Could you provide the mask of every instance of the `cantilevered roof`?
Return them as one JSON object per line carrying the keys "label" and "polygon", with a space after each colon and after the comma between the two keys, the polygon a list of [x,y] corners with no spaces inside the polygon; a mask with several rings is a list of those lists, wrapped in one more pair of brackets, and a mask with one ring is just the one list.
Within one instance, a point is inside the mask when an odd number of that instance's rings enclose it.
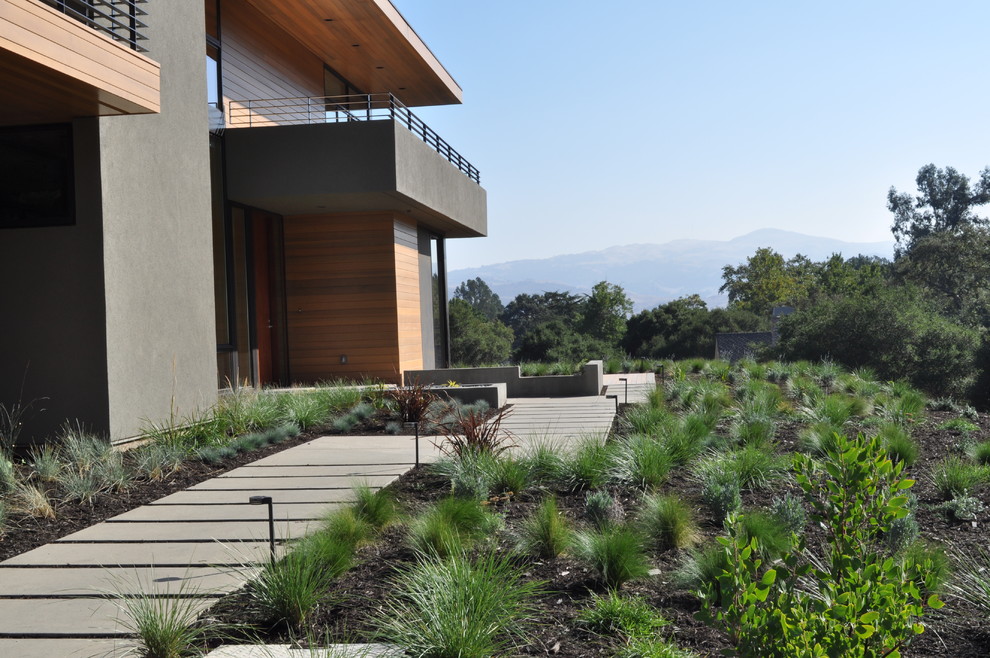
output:
{"label": "cantilevered roof", "polygon": [[364,93],[392,92],[408,106],[423,106],[462,103],[462,91],[456,82],[389,0],[246,0],[291,35]]}

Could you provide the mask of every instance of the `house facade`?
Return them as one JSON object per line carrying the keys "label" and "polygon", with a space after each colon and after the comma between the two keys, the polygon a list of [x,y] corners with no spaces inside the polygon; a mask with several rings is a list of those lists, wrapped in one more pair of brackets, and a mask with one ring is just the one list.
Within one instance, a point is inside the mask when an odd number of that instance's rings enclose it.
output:
{"label": "house facade", "polygon": [[445,239],[486,235],[486,196],[476,169],[409,108],[461,102],[461,89],[388,0],[0,0],[0,205],[0,271],[6,284],[0,309],[0,403],[35,402],[26,435],[45,436],[68,418],[122,440],[137,434],[142,424],[210,406],[222,387],[284,385],[342,378],[399,381],[404,370],[446,365]]}

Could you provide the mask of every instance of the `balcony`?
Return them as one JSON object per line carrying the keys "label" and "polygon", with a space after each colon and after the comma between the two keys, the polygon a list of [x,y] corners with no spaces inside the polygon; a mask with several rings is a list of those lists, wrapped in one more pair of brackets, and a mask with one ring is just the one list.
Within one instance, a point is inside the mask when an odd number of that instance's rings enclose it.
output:
{"label": "balcony", "polygon": [[144,55],[143,10],[138,6],[146,0],[4,0],[3,18],[0,22],[0,87],[3,101],[0,105],[0,125],[56,123],[79,117],[153,113],[160,111],[160,65]]}
{"label": "balcony", "polygon": [[229,199],[286,216],[385,211],[400,212],[449,237],[475,237],[487,234],[486,192],[480,185],[480,171],[390,93],[349,96],[241,101],[228,101],[225,134],[228,190]]}
{"label": "balcony", "polygon": [[346,123],[364,121],[389,120],[397,122],[419,138],[475,182],[480,184],[480,172],[391,93],[325,97],[273,99],[262,100],[230,101],[227,126],[231,128],[332,123]]}
{"label": "balcony", "polygon": [[148,38],[140,31],[147,27],[139,18],[148,15],[139,5],[147,4],[147,0],[39,0],[45,4],[66,15],[104,34],[114,41],[122,42],[132,49],[141,52],[148,52],[140,43]]}

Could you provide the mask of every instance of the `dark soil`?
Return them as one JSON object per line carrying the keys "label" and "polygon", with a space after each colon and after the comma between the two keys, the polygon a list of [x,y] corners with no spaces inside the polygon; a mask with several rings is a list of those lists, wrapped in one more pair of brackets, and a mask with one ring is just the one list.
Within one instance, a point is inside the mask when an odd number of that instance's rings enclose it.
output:
{"label": "dark soil", "polygon": [[272,454],[300,445],[326,434],[326,432],[306,432],[276,445],[271,445],[230,458],[217,465],[211,465],[195,460],[186,461],[178,471],[158,480],[135,481],[125,490],[98,494],[91,503],[75,502],[54,502],[56,519],[42,519],[23,514],[12,513],[8,516],[6,532],[0,536],[0,560],[4,560],[43,545],[110,518],[151,502]]}
{"label": "dark soil", "polygon": [[[616,637],[602,637],[589,632],[578,619],[579,612],[590,607],[592,594],[603,591],[590,571],[570,557],[522,562],[527,578],[545,582],[546,594],[538,599],[539,621],[532,629],[529,643],[516,649],[515,656],[547,655],[578,658],[615,655],[619,645]],[[391,595],[390,581],[397,569],[412,563],[414,556],[405,544],[402,527],[389,529],[374,545],[361,548],[356,566],[337,581],[311,620],[310,633],[358,642],[374,640],[374,617],[383,601]],[[941,502],[931,481],[931,468],[944,457],[956,453],[963,436],[937,427],[957,414],[936,411],[912,431],[921,449],[919,461],[907,474],[918,482],[912,490],[918,498],[917,518],[924,538],[940,542],[950,552],[974,552],[985,547],[990,539],[990,512],[972,524],[951,521],[933,507]],[[652,556],[658,576],[623,585],[624,592],[644,597],[671,622],[663,631],[679,646],[702,655],[716,655],[729,646],[726,636],[694,619],[701,600],[671,583],[671,575],[683,556],[675,550]],[[990,655],[990,631],[982,612],[945,593],[946,607],[925,616],[927,631],[916,638],[903,655],[916,657],[947,656],[966,658]],[[410,514],[450,492],[448,482],[425,467],[408,473],[391,486],[391,490]],[[243,591],[220,601],[208,616],[211,622],[247,623],[267,641],[290,642],[304,634],[298,630],[264,628],[250,612],[250,601]],[[722,526],[701,505],[697,484],[682,476],[675,476],[663,487],[692,501],[699,514],[707,542],[723,532]],[[538,498],[525,495],[493,503],[510,528],[534,509]],[[774,496],[800,492],[793,483],[783,482],[772,491],[753,491],[744,493],[744,508],[767,507]],[[561,511],[574,520],[581,519],[585,494],[556,491]],[[794,450],[799,423],[781,425],[777,437],[783,451]],[[636,493],[615,490],[628,515],[635,512]],[[990,440],[990,421],[981,416],[979,431],[971,439]],[[809,546],[821,540],[822,532],[809,526],[806,537]],[[990,497],[985,490],[977,494],[990,510]]]}

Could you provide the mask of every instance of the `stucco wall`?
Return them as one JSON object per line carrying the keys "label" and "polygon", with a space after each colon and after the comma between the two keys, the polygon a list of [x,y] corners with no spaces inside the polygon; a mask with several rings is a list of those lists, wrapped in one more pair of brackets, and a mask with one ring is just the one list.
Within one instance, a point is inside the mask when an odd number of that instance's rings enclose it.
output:
{"label": "stucco wall", "polygon": [[174,394],[174,408],[183,415],[215,402],[217,386],[211,224],[209,156],[205,74],[203,11],[202,0],[172,0],[153,4],[147,16],[150,57],[162,63],[162,113],[156,115],[99,119],[102,180],[106,306],[106,344],[111,438],[120,439],[136,434],[144,419],[159,420],[169,416]]}
{"label": "stucco wall", "polygon": [[36,401],[22,431],[22,439],[43,438],[56,432],[65,419],[76,420],[90,427],[102,428],[107,425],[106,346],[104,315],[102,240],[97,120],[85,119],[74,122],[73,139],[75,169],[76,225],[0,230],[0,279],[4,282],[0,312],[0,403],[7,405]]}

